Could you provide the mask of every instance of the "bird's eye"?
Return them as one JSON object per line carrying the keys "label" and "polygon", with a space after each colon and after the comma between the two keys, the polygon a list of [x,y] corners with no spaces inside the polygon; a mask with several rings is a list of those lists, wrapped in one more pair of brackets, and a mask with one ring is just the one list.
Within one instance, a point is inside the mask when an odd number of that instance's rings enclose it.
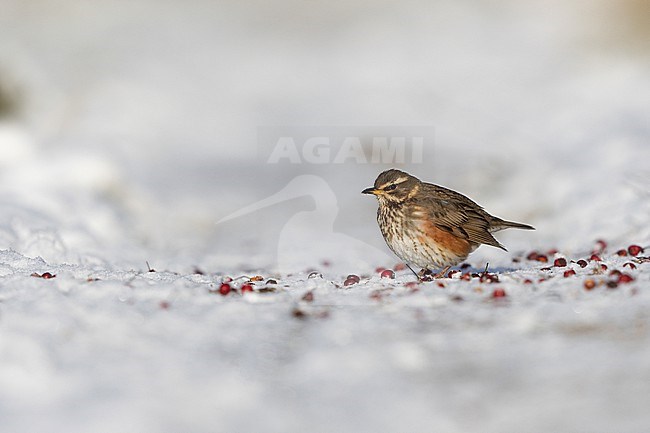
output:
{"label": "bird's eye", "polygon": [[395,189],[396,189],[397,185],[396,184],[392,184],[388,186],[383,190],[387,191],[391,191]]}

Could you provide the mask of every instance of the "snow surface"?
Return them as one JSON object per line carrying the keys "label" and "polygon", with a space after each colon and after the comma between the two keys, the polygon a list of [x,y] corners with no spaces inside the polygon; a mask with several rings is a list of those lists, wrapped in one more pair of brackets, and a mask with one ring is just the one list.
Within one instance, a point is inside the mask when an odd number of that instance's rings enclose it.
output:
{"label": "snow surface", "polygon": [[[0,153],[0,432],[397,432],[646,432],[650,427],[650,262],[640,258],[618,256],[615,251],[637,243],[650,251],[650,67],[648,11],[636,1],[465,2],[451,1],[261,2],[57,2],[4,0],[0,6],[0,109]],[[400,166],[419,177],[464,192],[498,216],[535,225],[536,232],[512,231],[497,234],[509,253],[483,246],[468,259],[470,273],[480,273],[488,261],[499,282],[453,278],[416,285],[408,270],[383,280],[375,269],[397,264],[375,227],[376,200],[360,194],[388,164],[267,164],[272,144],[260,138],[265,127],[276,125],[289,136],[330,131],[363,137],[377,128],[436,131],[422,162]],[[575,261],[589,258],[601,238],[609,247],[582,269]],[[548,264],[526,259],[527,253],[551,251]],[[235,291],[223,297],[217,290],[228,277]],[[241,293],[241,286],[257,274],[253,292]],[[358,284],[343,286],[348,273],[362,276]],[[615,285],[616,269],[634,279]],[[567,257],[568,267],[553,267],[553,259]],[[506,297],[492,297],[501,288]]]}

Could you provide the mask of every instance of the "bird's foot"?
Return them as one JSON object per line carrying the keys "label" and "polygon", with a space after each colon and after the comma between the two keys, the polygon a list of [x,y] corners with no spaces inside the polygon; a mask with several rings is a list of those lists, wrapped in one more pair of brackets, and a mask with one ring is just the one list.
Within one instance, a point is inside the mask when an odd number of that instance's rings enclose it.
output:
{"label": "bird's foot", "polygon": [[447,272],[452,266],[448,266],[434,274],[430,269],[425,268],[420,271],[417,275],[420,282],[425,282],[432,281],[435,279],[445,278]]}

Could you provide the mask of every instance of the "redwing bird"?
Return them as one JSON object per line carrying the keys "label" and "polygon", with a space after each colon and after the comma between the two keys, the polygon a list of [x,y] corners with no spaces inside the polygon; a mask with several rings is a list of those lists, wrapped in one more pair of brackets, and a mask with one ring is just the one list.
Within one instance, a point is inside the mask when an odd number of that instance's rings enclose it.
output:
{"label": "redwing bird", "polygon": [[426,272],[435,269],[440,270],[434,277],[443,277],[449,268],[464,261],[481,243],[506,250],[494,237],[492,233],[509,228],[534,230],[533,226],[504,220],[488,213],[479,205],[464,195],[444,187],[420,181],[419,179],[400,170],[391,169],[381,173],[377,178],[373,187],[365,189],[362,193],[375,195],[379,203],[377,219],[382,234],[389,247],[398,257],[409,265],[414,265],[422,268],[417,277],[422,278]]}

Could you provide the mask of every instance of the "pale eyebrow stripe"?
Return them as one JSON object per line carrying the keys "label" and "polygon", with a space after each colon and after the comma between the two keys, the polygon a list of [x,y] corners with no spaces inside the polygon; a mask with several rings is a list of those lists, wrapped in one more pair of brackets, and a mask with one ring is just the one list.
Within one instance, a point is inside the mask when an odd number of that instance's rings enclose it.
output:
{"label": "pale eyebrow stripe", "polygon": [[408,180],[408,178],[406,177],[400,177],[393,181],[387,182],[381,185],[379,188],[382,189],[388,186],[393,184],[397,184],[402,183]]}

